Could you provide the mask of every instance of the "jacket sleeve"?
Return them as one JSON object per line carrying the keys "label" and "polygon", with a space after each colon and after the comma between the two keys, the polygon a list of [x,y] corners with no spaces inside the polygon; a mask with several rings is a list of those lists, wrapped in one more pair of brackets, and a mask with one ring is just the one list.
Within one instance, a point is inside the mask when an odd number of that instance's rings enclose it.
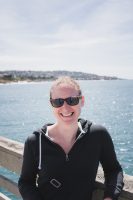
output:
{"label": "jacket sleeve", "polygon": [[[42,200],[42,198],[40,194],[36,185],[37,171],[38,170],[35,162],[35,158],[34,154],[32,150],[33,150],[31,146],[34,146],[31,143],[32,138],[28,138],[25,143],[24,148],[23,161],[22,168],[18,183],[18,187],[21,195],[23,199],[24,200]],[[35,147],[34,148],[35,150]]]}
{"label": "jacket sleeve", "polygon": [[124,185],[123,180],[123,171],[120,164],[119,163],[117,159],[115,151],[113,141],[112,143],[112,139],[109,134],[105,128],[104,129],[103,127],[101,140],[102,144],[101,158],[100,161],[101,163],[103,168],[105,180],[105,185],[104,198],[109,197],[110,197],[114,200],[117,200],[121,192]]}

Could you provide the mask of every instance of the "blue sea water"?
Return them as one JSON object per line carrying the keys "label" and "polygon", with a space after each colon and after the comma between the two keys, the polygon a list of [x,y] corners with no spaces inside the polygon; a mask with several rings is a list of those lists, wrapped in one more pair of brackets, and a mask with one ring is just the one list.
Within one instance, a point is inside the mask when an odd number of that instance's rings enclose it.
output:
{"label": "blue sea water", "polygon": [[[113,140],[117,156],[124,170],[124,172],[130,175],[133,175],[133,136],[132,138],[133,130],[133,80],[110,80],[106,81],[79,81],[84,95],[85,95],[85,105],[80,116],[96,123],[104,125],[108,129]],[[22,142],[24,142],[28,135],[29,135],[35,130],[41,127],[48,122],[54,122],[55,120],[52,114],[52,110],[49,103],[49,89],[51,85],[51,82],[41,82],[37,83],[31,83],[9,84],[0,84],[0,135]],[[11,173],[10,173],[1,168],[0,171],[1,173],[5,172],[8,176],[12,177]],[[12,200],[18,200],[10,194],[8,194]],[[13,179],[18,179],[13,176]]]}

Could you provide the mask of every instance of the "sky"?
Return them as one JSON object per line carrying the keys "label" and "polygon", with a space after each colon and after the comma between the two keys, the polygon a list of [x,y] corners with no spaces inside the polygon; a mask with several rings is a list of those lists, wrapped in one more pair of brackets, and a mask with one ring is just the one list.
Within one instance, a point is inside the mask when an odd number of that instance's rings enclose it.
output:
{"label": "sky", "polygon": [[116,76],[122,78],[126,78],[133,79],[133,0],[5,0],[0,0],[0,70],[41,70],[45,71],[50,70],[60,70],[79,71],[101,75]]}

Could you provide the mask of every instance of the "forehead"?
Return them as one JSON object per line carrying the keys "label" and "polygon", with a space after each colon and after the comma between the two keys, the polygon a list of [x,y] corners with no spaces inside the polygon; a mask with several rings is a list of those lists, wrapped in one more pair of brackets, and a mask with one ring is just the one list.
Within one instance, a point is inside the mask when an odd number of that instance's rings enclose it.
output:
{"label": "forehead", "polygon": [[62,84],[54,86],[51,92],[52,99],[53,98],[66,98],[70,96],[77,96],[79,92],[78,91],[75,86],[67,84]]}

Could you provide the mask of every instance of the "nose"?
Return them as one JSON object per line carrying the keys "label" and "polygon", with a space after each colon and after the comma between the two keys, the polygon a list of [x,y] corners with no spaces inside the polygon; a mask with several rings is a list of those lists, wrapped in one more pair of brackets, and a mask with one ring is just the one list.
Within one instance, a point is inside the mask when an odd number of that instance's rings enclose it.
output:
{"label": "nose", "polygon": [[70,107],[70,104],[69,106],[65,100],[64,103],[62,107],[65,108]]}

